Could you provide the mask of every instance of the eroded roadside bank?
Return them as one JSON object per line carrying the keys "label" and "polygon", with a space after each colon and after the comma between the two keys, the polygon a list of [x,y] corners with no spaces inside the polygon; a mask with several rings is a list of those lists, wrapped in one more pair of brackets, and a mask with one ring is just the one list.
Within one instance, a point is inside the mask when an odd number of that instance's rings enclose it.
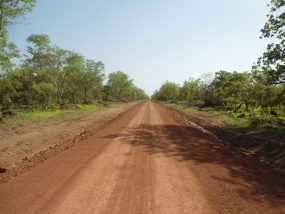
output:
{"label": "eroded roadside bank", "polygon": [[193,126],[199,129],[203,132],[206,132],[219,140],[223,143],[247,155],[249,155],[281,171],[285,172],[285,140],[273,138],[269,136],[258,136],[258,134],[246,133],[242,133],[237,128],[231,127],[214,117],[212,117],[208,114],[204,112],[200,112],[194,111],[190,109],[182,109],[178,107],[180,106],[164,103],[160,105],[162,105],[182,117],[189,126]]}

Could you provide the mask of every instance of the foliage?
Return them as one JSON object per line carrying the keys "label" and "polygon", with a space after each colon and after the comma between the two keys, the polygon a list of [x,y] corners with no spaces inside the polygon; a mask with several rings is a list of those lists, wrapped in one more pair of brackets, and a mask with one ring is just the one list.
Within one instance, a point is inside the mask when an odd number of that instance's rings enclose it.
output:
{"label": "foliage", "polygon": [[36,0],[0,0],[0,73],[11,70],[14,65],[11,61],[12,58],[17,57],[19,58],[20,56],[19,52],[16,45],[13,43],[8,41],[8,32],[7,27],[10,25],[20,23],[22,22],[20,18],[24,19],[24,15],[28,12],[32,11],[32,10],[35,6]]}
{"label": "foliage", "polygon": [[169,82],[167,81],[161,86],[159,91],[156,91],[152,97],[152,99],[165,101],[170,100],[174,100],[178,99],[179,93],[179,85],[173,82]]}
{"label": "foliage", "polygon": [[[182,87],[174,83],[166,82],[159,88],[161,89],[155,91],[151,98],[154,100],[163,101],[178,98],[168,92],[175,91],[174,94],[178,94],[179,103],[183,106],[183,109],[193,106],[198,106],[201,111],[209,111],[209,107],[212,107],[213,111],[217,112],[221,111],[229,117],[235,118],[243,114],[245,115],[249,122],[243,125],[256,125],[256,127],[262,127],[277,126],[285,115],[285,84],[272,84],[272,79],[270,75],[271,68],[264,66],[255,66],[251,72],[234,72],[220,71],[216,72],[214,78],[209,72],[198,79],[189,78],[189,80],[184,82]],[[259,117],[249,117],[249,115],[254,115],[255,113]],[[176,86],[175,90],[171,90],[171,86]]]}
{"label": "foliage", "polygon": [[8,26],[14,24],[21,23],[22,21],[18,19],[20,18],[24,18],[25,13],[32,11],[32,10],[35,6],[36,0],[1,0],[0,3],[0,33]]}
{"label": "foliage", "polygon": [[64,50],[58,46],[51,43],[48,35],[42,34],[32,34],[27,39],[28,45],[25,57],[19,67],[3,73],[0,77],[0,107],[4,109],[15,108],[24,108],[32,110],[40,108],[43,110],[56,109],[61,105],[65,103],[92,103],[92,100],[102,99],[106,101],[115,101],[128,102],[138,100],[149,99],[143,90],[135,86],[132,79],[126,74],[120,71],[110,73],[107,85],[102,85],[105,78],[105,66],[101,61],[97,62],[90,59],[86,59],[81,55],[73,51]]}
{"label": "foliage", "polygon": [[262,30],[261,28],[262,36],[259,38],[270,38],[275,37],[279,43],[277,44],[272,43],[267,45],[267,52],[263,53],[263,57],[259,58],[259,64],[262,63],[267,66],[271,65],[275,65],[275,68],[270,70],[270,76],[274,79],[275,83],[285,83],[285,68],[284,64],[285,56],[285,21],[284,23],[285,15],[285,9],[284,11],[285,1],[283,0],[271,0],[270,6],[268,5],[271,9],[268,15],[268,20],[264,26]]}
{"label": "foliage", "polygon": [[115,71],[117,72],[113,72],[108,75],[108,81],[107,83],[104,87],[102,91],[104,95],[104,100],[108,101],[109,100],[113,101],[128,102],[136,100],[144,100],[148,99],[148,97],[143,90],[139,88],[133,84],[133,79],[131,79],[128,75],[121,71]]}
{"label": "foliage", "polygon": [[200,79],[194,80],[193,78],[189,78],[189,80],[188,81],[184,81],[183,85],[179,91],[179,99],[185,100],[189,101],[194,102],[201,99],[202,95],[201,91],[199,87],[200,83]]}
{"label": "foliage", "polygon": [[12,58],[19,58],[20,56],[19,52],[16,45],[13,43],[8,41],[7,36],[8,38],[7,32],[5,29],[0,36],[0,73],[4,73],[4,71],[7,71],[12,69],[14,65],[11,61]]}

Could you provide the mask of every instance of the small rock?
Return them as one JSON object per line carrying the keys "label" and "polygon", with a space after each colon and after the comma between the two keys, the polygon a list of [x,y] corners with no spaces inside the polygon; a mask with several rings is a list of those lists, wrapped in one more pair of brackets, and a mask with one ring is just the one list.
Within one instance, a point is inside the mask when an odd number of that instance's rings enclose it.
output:
{"label": "small rock", "polygon": [[15,164],[3,163],[1,163],[0,166],[0,173],[1,173],[12,170],[15,166]]}

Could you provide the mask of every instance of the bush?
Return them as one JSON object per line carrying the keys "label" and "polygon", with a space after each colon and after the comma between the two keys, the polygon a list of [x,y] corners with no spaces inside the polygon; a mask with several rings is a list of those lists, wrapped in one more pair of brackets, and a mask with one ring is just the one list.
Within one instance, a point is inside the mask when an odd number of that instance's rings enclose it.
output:
{"label": "bush", "polygon": [[101,100],[97,100],[97,104],[102,105],[105,103],[100,99]]}
{"label": "bush", "polygon": [[109,107],[109,104],[106,102],[104,102],[103,105],[105,107]]}
{"label": "bush", "polygon": [[250,99],[248,102],[249,107],[252,109],[256,108],[258,105],[258,104],[257,100],[253,99]]}
{"label": "bush", "polygon": [[276,126],[278,121],[277,122],[276,118],[270,117],[264,114],[262,116],[258,116],[254,114],[250,114],[249,117],[249,122],[251,126],[260,127],[268,127],[266,128]]}
{"label": "bush", "polygon": [[55,110],[59,109],[59,104],[55,102],[51,102],[50,104],[49,102],[47,108],[50,110]]}

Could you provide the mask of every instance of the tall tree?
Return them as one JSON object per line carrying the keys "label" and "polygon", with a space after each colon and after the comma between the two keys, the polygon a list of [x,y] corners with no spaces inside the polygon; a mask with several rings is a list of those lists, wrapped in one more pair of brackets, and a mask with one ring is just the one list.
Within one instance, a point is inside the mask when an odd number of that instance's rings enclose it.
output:
{"label": "tall tree", "polygon": [[18,58],[20,57],[20,54],[17,48],[16,44],[13,43],[8,41],[8,34],[7,27],[14,24],[21,23],[23,22],[24,16],[26,13],[32,11],[32,10],[35,6],[36,0],[0,0],[0,72],[2,73],[6,71],[11,69],[14,65],[11,61],[11,59],[15,57]]}
{"label": "tall tree", "polygon": [[194,80],[193,78],[189,78],[188,81],[184,81],[183,85],[180,89],[180,93],[179,96],[181,100],[189,101],[194,102],[200,99],[201,97],[201,92],[202,92],[199,87],[200,81],[200,79]]}
{"label": "tall tree", "polygon": [[170,82],[166,81],[160,88],[159,93],[159,99],[162,100],[166,101],[167,100],[176,100],[178,98],[180,87],[179,89],[179,84],[173,83],[175,82]]}
{"label": "tall tree", "polygon": [[121,71],[115,71],[117,72],[110,73],[108,77],[109,78],[107,84],[109,86],[113,96],[113,98],[118,100],[121,101],[123,100],[123,95],[132,84],[133,81],[128,75]]}
{"label": "tall tree", "polygon": [[93,60],[86,60],[83,72],[81,74],[81,85],[83,89],[84,95],[84,101],[88,100],[87,99],[87,92],[98,87],[102,88],[102,83],[104,79],[105,75],[105,67],[103,63],[101,62],[96,62]]}
{"label": "tall tree", "polygon": [[27,41],[33,45],[27,47],[28,56],[27,54],[26,62],[31,64],[35,69],[41,70],[44,74],[44,81],[53,84],[57,91],[52,95],[54,101],[61,99],[66,88],[67,88],[68,76],[67,72],[70,70],[67,68],[71,62],[72,57],[73,53],[70,51],[65,50],[55,45],[51,45],[51,43],[48,35],[43,34],[39,35],[34,34],[29,36]]}
{"label": "tall tree", "polygon": [[32,11],[36,4],[36,0],[0,0],[0,35],[2,34],[3,30],[7,28],[7,26],[19,23],[22,23],[24,19],[24,15],[28,12]]}
{"label": "tall tree", "polygon": [[79,96],[79,94],[81,86],[81,79],[82,75],[81,74],[84,70],[84,62],[85,60],[83,56],[75,52],[70,52],[70,53],[66,60],[67,62],[66,70],[67,74],[67,86],[65,96],[64,98],[67,99],[73,103],[79,103],[80,94]]}
{"label": "tall tree", "polygon": [[2,111],[4,109],[14,108],[13,107],[13,106],[15,98],[19,96],[17,92],[17,88],[18,90],[21,86],[21,82],[18,81],[17,76],[18,76],[17,72],[13,71],[8,71],[10,72],[7,72],[3,75],[0,74],[0,103]]}
{"label": "tall tree", "polygon": [[269,14],[267,15],[269,19],[261,30],[262,34],[261,38],[270,38],[274,37],[280,42],[277,44],[272,43],[267,45],[267,51],[263,55],[263,57],[259,58],[259,63],[262,63],[267,66],[271,65],[275,65],[277,67],[271,71],[271,76],[275,79],[275,83],[285,83],[285,67],[284,63],[285,59],[285,12],[285,0],[271,0],[270,6],[268,5],[271,9]]}
{"label": "tall tree", "polygon": [[200,83],[200,87],[203,91],[204,95],[204,104],[207,106],[213,106],[215,103],[214,88],[212,84],[212,83],[214,79],[214,74],[210,72],[207,73],[202,75]]}
{"label": "tall tree", "polygon": [[6,71],[11,70],[11,69],[14,65],[11,61],[12,58],[19,58],[20,56],[19,50],[18,50],[16,45],[13,43],[8,41],[7,36],[7,31],[4,31],[0,36],[0,73],[4,73]]}

